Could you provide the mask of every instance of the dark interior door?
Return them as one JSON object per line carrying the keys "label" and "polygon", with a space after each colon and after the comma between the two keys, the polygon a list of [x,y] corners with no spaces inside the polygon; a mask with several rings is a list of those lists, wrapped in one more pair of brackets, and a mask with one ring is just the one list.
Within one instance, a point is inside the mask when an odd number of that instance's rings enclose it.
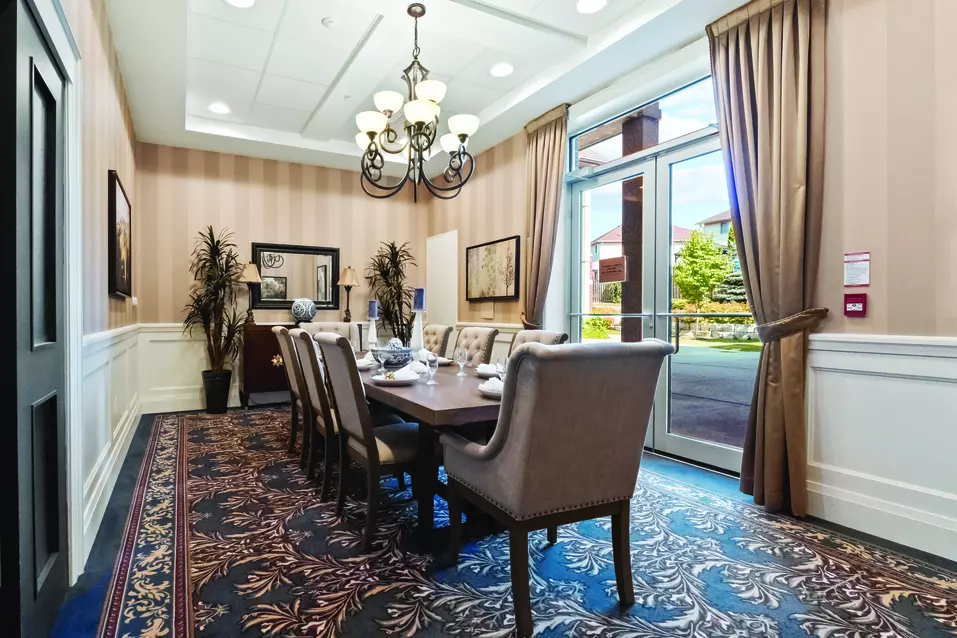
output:
{"label": "dark interior door", "polygon": [[[2,584],[6,601],[17,600],[20,636],[47,636],[68,585],[65,418],[65,355],[63,275],[64,79],[30,10],[23,0],[12,0],[3,11],[4,33],[15,26],[15,74],[3,74],[8,78],[15,76],[15,92],[2,93],[14,101],[16,129],[12,139],[16,162],[13,206],[3,205],[3,250],[10,295],[15,291],[14,323],[0,338],[11,342],[3,350],[15,354],[16,376],[6,381],[16,387],[6,414],[17,417],[4,425],[6,439],[0,449],[0,472],[11,480],[2,484],[5,505],[1,517]],[[7,359],[8,370],[15,362]]]}

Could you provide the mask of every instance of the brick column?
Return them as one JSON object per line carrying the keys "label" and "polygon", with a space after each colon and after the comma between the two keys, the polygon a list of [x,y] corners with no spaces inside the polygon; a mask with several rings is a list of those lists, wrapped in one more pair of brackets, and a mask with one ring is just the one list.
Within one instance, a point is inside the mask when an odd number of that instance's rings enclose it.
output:
{"label": "brick column", "polygon": [[[639,176],[622,183],[622,250],[627,262],[628,274],[627,281],[622,284],[622,313],[642,313],[642,293],[643,217],[644,209],[643,194],[644,176]],[[622,148],[624,156],[658,145],[659,136],[659,123],[661,112],[658,104],[654,103],[631,116],[622,125]],[[622,319],[622,342],[640,342],[642,334],[642,319]]]}

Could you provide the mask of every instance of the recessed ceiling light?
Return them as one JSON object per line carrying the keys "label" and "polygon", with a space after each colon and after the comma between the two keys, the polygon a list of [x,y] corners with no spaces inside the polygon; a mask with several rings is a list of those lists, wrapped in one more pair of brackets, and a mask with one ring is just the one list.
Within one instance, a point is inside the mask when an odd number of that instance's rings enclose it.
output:
{"label": "recessed ceiling light", "polygon": [[240,8],[247,8],[252,7],[256,0],[223,0],[228,4],[235,7]]}
{"label": "recessed ceiling light", "polygon": [[498,78],[506,77],[512,74],[514,70],[513,66],[511,64],[504,62],[494,65],[490,70],[490,74],[495,77],[500,77]]}
{"label": "recessed ceiling light", "polygon": [[208,109],[212,112],[216,114],[223,115],[228,114],[232,111],[229,106],[223,102],[217,101],[209,104]]}
{"label": "recessed ceiling light", "polygon": [[325,27],[331,29],[337,27],[338,25],[336,18],[329,16],[331,17],[326,17],[322,19],[321,24]]}
{"label": "recessed ceiling light", "polygon": [[602,10],[608,5],[608,0],[578,0],[576,9],[579,13],[586,14],[592,14]]}

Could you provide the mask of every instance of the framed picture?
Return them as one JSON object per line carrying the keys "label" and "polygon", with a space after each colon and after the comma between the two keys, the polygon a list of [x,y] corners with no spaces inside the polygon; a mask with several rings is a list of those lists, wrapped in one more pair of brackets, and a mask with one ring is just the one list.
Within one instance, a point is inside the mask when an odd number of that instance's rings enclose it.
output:
{"label": "framed picture", "polygon": [[514,236],[468,247],[466,251],[466,297],[469,302],[478,302],[514,300],[519,299],[520,273],[520,236]]}
{"label": "framed picture", "polygon": [[132,297],[132,212],[129,200],[116,171],[110,170],[108,175],[108,291],[111,296]]}
{"label": "framed picture", "polygon": [[281,301],[287,299],[287,278],[274,276],[262,276],[261,291],[261,296],[262,300],[272,300]]}
{"label": "framed picture", "polygon": [[319,265],[317,268],[317,292],[316,301],[328,301],[329,296],[328,283],[328,265]]}

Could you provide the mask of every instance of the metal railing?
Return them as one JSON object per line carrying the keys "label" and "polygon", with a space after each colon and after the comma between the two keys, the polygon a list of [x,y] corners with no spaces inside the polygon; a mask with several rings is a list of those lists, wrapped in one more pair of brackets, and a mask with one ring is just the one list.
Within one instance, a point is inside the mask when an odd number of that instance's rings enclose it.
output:
{"label": "metal railing", "polygon": [[674,328],[674,335],[675,355],[680,351],[680,320],[687,318],[740,318],[745,317],[750,318],[754,316],[750,313],[656,313],[655,317],[668,317],[670,321],[675,319]]}

